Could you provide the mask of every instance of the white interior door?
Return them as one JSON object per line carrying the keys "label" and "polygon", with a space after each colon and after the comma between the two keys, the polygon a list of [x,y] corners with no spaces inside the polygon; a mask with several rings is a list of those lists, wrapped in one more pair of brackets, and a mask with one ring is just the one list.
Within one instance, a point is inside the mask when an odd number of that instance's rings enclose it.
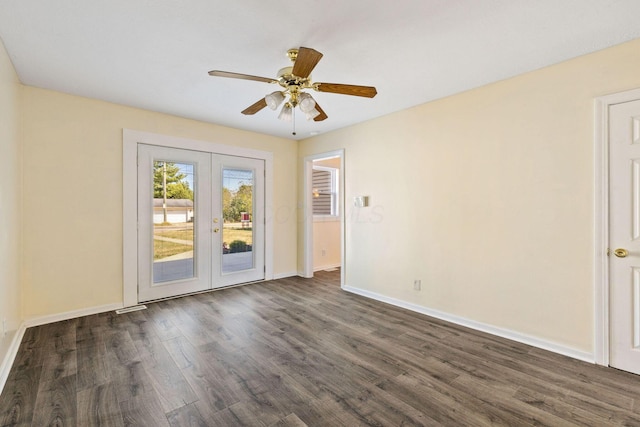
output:
{"label": "white interior door", "polygon": [[138,144],[138,303],[253,281],[264,280],[265,276],[264,257],[264,160],[219,155],[197,151]]}
{"label": "white interior door", "polygon": [[610,289],[610,365],[640,375],[640,101],[633,101],[611,106],[609,111],[610,189]]}

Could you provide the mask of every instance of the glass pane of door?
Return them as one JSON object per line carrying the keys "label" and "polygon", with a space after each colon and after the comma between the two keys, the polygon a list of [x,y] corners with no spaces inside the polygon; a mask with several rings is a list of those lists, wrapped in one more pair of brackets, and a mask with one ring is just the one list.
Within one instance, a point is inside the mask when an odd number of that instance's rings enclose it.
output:
{"label": "glass pane of door", "polygon": [[155,160],[153,170],[153,282],[158,283],[185,279],[194,277],[195,256],[194,247],[194,219],[195,199],[194,188],[195,164]]}
{"label": "glass pane of door", "polygon": [[229,168],[223,167],[222,174],[223,227],[222,232],[222,274],[230,273],[254,268],[255,264],[253,247],[254,243],[254,229],[253,225],[254,209],[254,198],[255,178],[253,169]]}

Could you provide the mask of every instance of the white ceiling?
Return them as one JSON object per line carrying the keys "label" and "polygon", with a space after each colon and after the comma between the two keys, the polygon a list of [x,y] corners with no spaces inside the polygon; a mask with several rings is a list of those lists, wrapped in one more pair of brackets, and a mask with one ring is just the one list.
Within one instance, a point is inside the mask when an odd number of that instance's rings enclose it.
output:
{"label": "white ceiling", "polygon": [[[0,0],[0,35],[19,76],[24,84],[287,138],[299,139],[337,129],[539,68],[640,37],[640,0],[277,0]],[[312,93],[329,117],[324,122],[307,122],[301,113],[296,119],[297,137],[291,136],[292,125],[276,119],[279,112],[265,109],[250,117],[239,112],[276,88],[265,83],[207,76],[207,71],[215,69],[275,78],[277,70],[288,65],[287,48],[309,46],[325,54],[313,73],[313,81],[377,86],[378,95],[372,99],[326,93]]]}

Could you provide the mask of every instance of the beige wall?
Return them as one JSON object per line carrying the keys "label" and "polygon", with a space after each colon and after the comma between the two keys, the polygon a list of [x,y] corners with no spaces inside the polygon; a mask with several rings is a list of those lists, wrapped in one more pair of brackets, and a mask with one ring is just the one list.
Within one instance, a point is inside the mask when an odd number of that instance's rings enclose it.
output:
{"label": "beige wall", "polygon": [[60,313],[122,302],[123,283],[122,272],[122,134],[123,128],[274,152],[274,207],[275,241],[274,274],[286,274],[296,271],[296,163],[297,147],[295,142],[156,113],[25,86],[23,104],[24,218],[24,274],[25,314],[28,318]]}
{"label": "beige wall", "polygon": [[341,266],[340,242],[340,220],[332,218],[314,218],[313,223],[313,267],[314,271]]}
{"label": "beige wall", "polygon": [[[0,41],[0,364],[7,354],[11,342],[23,319],[22,304],[22,294],[20,282],[20,244],[21,240],[20,231],[21,195],[21,162],[19,126],[20,116],[20,96],[22,88],[17,78],[16,74],[4,47]],[[7,333],[3,335],[2,326],[2,320],[6,320]]]}
{"label": "beige wall", "polygon": [[[305,156],[345,147],[346,200],[356,195],[370,195],[370,208],[348,209],[346,221],[346,285],[464,318],[524,334],[585,352],[593,351],[594,317],[593,285],[594,97],[640,87],[640,39],[517,77],[303,141],[300,146],[299,166]],[[422,292],[413,291],[413,279],[422,279]]]}

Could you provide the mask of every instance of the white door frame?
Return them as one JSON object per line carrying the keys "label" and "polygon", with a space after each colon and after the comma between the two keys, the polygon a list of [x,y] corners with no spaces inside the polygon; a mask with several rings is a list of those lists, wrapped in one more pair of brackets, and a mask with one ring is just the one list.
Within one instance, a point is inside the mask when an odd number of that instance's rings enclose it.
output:
{"label": "white door frame", "polygon": [[340,222],[341,278],[341,287],[345,286],[346,257],[345,252],[345,169],[344,149],[341,149],[307,156],[304,159],[303,169],[304,171],[303,184],[304,207],[303,209],[304,219],[304,235],[303,239],[304,253],[303,269],[302,276],[306,278],[313,278],[313,222],[312,199],[312,181],[313,161],[316,160],[334,157],[340,157],[340,169],[338,187],[338,193]]}
{"label": "white door frame", "polygon": [[138,305],[138,280],[137,203],[137,149],[138,143],[199,151],[209,153],[254,158],[264,160],[265,164],[265,216],[265,280],[273,280],[273,216],[270,212],[273,207],[273,153],[265,151],[233,146],[210,142],[123,129],[123,308]]}
{"label": "white door frame", "polygon": [[609,290],[609,260],[607,253],[609,242],[609,126],[609,107],[613,105],[636,100],[640,100],[640,88],[597,98],[595,102],[594,167],[594,219],[595,225],[594,244],[594,360],[597,364],[609,366]]}

